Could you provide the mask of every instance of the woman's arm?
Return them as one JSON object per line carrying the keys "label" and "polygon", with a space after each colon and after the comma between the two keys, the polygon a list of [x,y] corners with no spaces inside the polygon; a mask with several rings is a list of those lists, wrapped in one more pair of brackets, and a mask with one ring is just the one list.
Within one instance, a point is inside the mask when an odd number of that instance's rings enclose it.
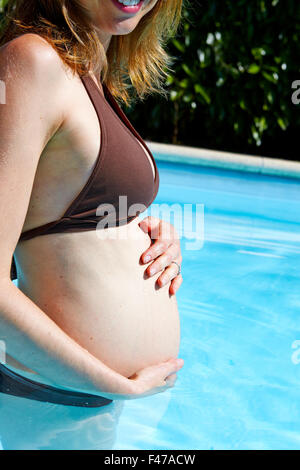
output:
{"label": "woman's arm", "polygon": [[[132,379],[125,378],[109,368],[72,339],[36,305],[14,285],[10,278],[11,260],[25,220],[35,175],[40,156],[46,144],[62,123],[64,118],[64,71],[58,55],[44,40],[35,35],[28,34],[14,40],[0,49],[0,78],[6,85],[6,104],[0,104],[0,243],[0,340],[5,342],[8,353],[31,369],[55,383],[66,388],[113,398],[130,398],[149,393],[157,393],[172,385],[172,378],[164,384],[164,379],[178,370],[182,365],[175,359],[140,372]],[[26,350],[26,361],[24,356]]]}
{"label": "woman's arm", "polygon": [[0,282],[0,340],[4,341],[10,354],[19,361],[24,363],[31,369],[49,379],[58,386],[87,393],[96,394],[113,399],[124,399],[137,398],[164,391],[174,384],[176,377],[174,373],[180,369],[183,364],[181,360],[175,359],[153,366],[148,367],[138,372],[130,379],[122,376],[108,367],[83,348],[65,333],[38,307],[14,285],[11,280],[2,278]]}

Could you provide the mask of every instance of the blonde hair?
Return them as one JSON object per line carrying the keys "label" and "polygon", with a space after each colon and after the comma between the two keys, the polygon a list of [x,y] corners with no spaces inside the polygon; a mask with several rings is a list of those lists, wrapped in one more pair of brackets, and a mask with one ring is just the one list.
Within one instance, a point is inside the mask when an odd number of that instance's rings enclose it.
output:
{"label": "blonde hair", "polygon": [[0,45],[1,45],[22,34],[30,32],[38,34],[47,40],[58,53],[63,61],[75,72],[81,75],[101,69],[101,81],[105,83],[115,97],[129,105],[132,98],[128,93],[128,89],[133,87],[140,100],[148,94],[155,93],[165,94],[163,82],[171,68],[173,58],[166,52],[165,47],[167,40],[175,34],[179,25],[182,11],[183,0],[159,0],[155,5],[140,21],[136,28],[129,34],[112,36],[109,47],[106,53],[89,18],[88,12],[78,0],[7,0],[6,13],[0,33]]}

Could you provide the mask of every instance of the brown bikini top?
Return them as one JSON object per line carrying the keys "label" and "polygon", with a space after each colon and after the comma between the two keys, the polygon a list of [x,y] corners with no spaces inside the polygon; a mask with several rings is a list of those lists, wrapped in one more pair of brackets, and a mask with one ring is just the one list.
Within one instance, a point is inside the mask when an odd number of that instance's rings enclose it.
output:
{"label": "brown bikini top", "polygon": [[[81,78],[97,114],[101,131],[101,146],[92,172],[83,188],[60,218],[38,227],[26,231],[21,234],[19,241],[28,240],[37,236],[65,232],[74,232],[85,231],[127,224],[150,206],[157,194],[159,186],[159,175],[155,160],[148,147],[129,121],[104,83],[103,85],[104,97],[90,75],[88,75]],[[16,279],[16,266],[13,258],[11,273],[11,279]],[[153,163],[155,171],[155,177],[153,177],[152,166],[146,154],[147,152]]]}

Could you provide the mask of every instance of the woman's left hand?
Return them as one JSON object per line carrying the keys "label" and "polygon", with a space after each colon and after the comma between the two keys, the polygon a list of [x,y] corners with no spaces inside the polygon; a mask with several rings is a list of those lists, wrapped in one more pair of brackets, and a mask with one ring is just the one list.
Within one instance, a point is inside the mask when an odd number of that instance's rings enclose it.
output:
{"label": "woman's left hand", "polygon": [[150,277],[160,271],[163,271],[157,280],[157,284],[161,287],[171,282],[169,291],[171,295],[175,295],[181,284],[183,279],[181,274],[178,274],[179,268],[173,261],[177,263],[181,266],[182,259],[179,236],[174,226],[167,222],[152,216],[148,216],[139,223],[140,228],[146,233],[148,233],[151,239],[156,241],[142,254],[141,258],[143,263],[148,263],[153,260],[153,262],[147,267],[146,272]]}

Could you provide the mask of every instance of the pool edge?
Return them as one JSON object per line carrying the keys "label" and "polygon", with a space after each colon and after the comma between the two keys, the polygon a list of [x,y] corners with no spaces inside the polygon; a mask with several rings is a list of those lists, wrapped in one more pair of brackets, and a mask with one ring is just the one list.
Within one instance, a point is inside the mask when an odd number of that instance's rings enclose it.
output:
{"label": "pool edge", "polygon": [[220,168],[273,175],[300,179],[300,162],[275,158],[234,153],[208,149],[169,144],[165,144],[149,141],[145,141],[151,151],[155,154],[155,158],[159,161],[165,161],[183,163],[202,166],[211,166]]}

